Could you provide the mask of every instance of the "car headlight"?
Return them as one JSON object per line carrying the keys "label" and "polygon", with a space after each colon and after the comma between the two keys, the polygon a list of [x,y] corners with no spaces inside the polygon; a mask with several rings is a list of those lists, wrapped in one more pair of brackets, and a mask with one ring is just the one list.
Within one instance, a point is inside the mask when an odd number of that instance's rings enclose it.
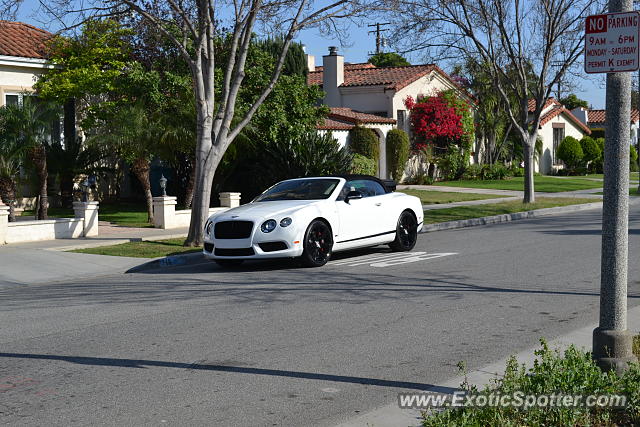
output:
{"label": "car headlight", "polygon": [[210,235],[213,224],[213,222],[209,220],[207,220],[207,222],[205,226],[205,233],[206,235]]}
{"label": "car headlight", "polygon": [[292,219],[289,217],[284,217],[280,222],[280,226],[283,227],[287,227],[292,224]]}
{"label": "car headlight", "polygon": [[275,220],[271,219],[270,219],[266,221],[261,225],[261,231],[265,233],[269,233],[273,231],[276,228],[277,224]]}

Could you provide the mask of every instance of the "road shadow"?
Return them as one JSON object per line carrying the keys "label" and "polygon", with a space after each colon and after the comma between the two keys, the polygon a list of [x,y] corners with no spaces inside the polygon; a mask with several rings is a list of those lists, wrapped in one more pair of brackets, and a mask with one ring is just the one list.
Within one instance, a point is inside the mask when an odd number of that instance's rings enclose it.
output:
{"label": "road shadow", "polygon": [[[314,270],[303,266],[299,260],[290,258],[252,260],[245,260],[242,264],[235,266],[222,267],[198,253],[191,254],[154,260],[127,270],[126,274],[134,273],[155,275],[174,274],[178,271],[182,274],[199,274],[203,273],[224,274],[242,272],[266,272],[282,270]],[[333,254],[328,265],[330,266],[332,261],[337,261],[365,255],[371,255],[392,253],[391,249],[386,246],[377,246],[346,251]]]}
{"label": "road shadow", "polygon": [[0,358],[10,358],[55,361],[62,361],[82,365],[145,369],[157,367],[179,369],[243,374],[301,379],[335,382],[415,390],[443,393],[453,393],[458,388],[439,386],[431,384],[373,378],[306,372],[227,365],[216,364],[188,363],[150,360],[71,356],[21,353],[0,353]]}

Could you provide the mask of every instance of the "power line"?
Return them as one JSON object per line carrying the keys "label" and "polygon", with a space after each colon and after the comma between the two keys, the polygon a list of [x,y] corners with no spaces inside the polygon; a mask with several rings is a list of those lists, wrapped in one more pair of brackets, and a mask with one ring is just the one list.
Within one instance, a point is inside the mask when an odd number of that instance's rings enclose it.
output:
{"label": "power line", "polygon": [[368,34],[376,33],[376,54],[382,53],[382,52],[381,48],[384,41],[383,37],[382,37],[381,33],[385,31],[388,31],[390,29],[385,29],[381,28],[382,26],[391,25],[391,24],[392,23],[389,22],[385,23],[381,23],[369,24],[368,27],[376,27],[376,29],[368,32]]}

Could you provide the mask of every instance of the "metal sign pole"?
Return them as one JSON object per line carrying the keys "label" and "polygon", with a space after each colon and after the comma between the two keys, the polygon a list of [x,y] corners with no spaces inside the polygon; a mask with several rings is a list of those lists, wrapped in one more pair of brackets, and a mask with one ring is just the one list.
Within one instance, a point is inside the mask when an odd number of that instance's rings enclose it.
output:
{"label": "metal sign pole", "polygon": [[[630,96],[631,74],[627,72],[609,72],[607,76],[606,95],[606,120],[604,166],[604,191],[603,204],[600,311],[600,323],[593,333],[593,357],[601,368],[621,372],[627,368],[629,362],[635,360],[632,350],[632,335],[627,328],[627,293],[628,247],[629,158],[630,138]],[[609,13],[632,11],[632,0],[609,0]]]}

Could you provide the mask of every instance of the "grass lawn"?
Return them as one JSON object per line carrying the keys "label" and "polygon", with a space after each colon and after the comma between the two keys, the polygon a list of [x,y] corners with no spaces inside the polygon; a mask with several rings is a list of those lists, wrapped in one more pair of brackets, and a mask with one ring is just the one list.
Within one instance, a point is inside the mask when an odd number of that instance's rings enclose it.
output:
{"label": "grass lawn", "polygon": [[[535,192],[559,192],[598,188],[602,188],[602,182],[576,178],[565,179],[548,176],[536,176],[534,179]],[[509,190],[524,191],[524,177],[514,177],[506,180],[470,180],[448,181],[437,182],[433,185],[444,186],[476,188]]]}
{"label": "grass lawn", "polygon": [[446,192],[423,190],[404,189],[397,191],[420,198],[423,204],[442,204],[455,202],[479,200],[508,197],[509,196],[485,194],[460,193],[452,192]]}
{"label": "grass lawn", "polygon": [[507,214],[545,208],[587,203],[592,203],[598,200],[582,198],[543,198],[539,197],[535,203],[529,204],[524,204],[520,201],[510,201],[483,205],[465,206],[443,209],[425,211],[425,218],[424,222],[427,224],[475,218],[503,214]]}
{"label": "grass lawn", "polygon": [[201,248],[186,247],[182,246],[184,242],[184,238],[154,241],[130,242],[116,245],[91,248],[74,250],[69,252],[92,254],[114,256],[120,256],[142,258],[155,258],[187,253],[200,252]]}
{"label": "grass lawn", "polygon": [[[147,222],[147,212],[145,204],[123,203],[118,203],[100,204],[99,209],[99,220],[106,221],[118,225],[132,227],[140,227],[145,228],[154,226]],[[73,209],[57,208],[53,207],[48,209],[48,216],[52,218],[65,218],[74,217]],[[34,211],[25,210],[21,216],[34,216]]]}

